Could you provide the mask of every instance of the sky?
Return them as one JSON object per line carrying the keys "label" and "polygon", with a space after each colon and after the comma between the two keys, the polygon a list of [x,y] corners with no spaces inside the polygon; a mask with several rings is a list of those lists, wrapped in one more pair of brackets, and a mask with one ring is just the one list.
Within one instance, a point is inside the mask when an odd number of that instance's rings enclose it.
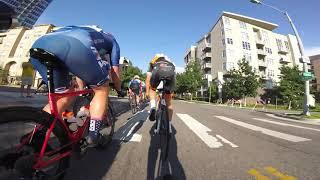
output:
{"label": "sky", "polygon": [[[134,65],[146,71],[149,62],[156,53],[163,53],[170,57],[175,63],[179,71],[184,65],[183,58],[188,48],[195,43],[208,32],[218,19],[223,11],[227,11],[268,21],[279,25],[275,32],[283,34],[293,33],[291,28],[287,20],[284,15],[267,7],[250,3],[249,0],[53,0],[38,20],[36,24],[53,24],[57,26],[76,25],[89,25],[94,24],[100,26],[105,32],[109,32],[113,34],[119,43],[121,50],[121,55],[130,59]],[[308,55],[320,54],[320,0],[264,0],[264,2],[275,6],[288,12],[295,24],[299,32]]]}

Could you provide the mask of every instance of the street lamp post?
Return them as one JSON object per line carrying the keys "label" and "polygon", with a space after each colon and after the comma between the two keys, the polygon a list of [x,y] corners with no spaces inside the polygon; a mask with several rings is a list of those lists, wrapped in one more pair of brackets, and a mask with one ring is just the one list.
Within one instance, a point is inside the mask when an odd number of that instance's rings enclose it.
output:
{"label": "street lamp post", "polygon": [[[287,18],[293,30],[298,42],[298,46],[301,54],[301,58],[303,63],[303,68],[304,72],[308,72],[308,57],[305,56],[305,53],[302,41],[296,28],[287,12],[279,9],[273,6],[266,4],[259,0],[250,0],[250,2],[257,4],[266,6],[271,8],[285,15]],[[310,116],[309,105],[309,99],[310,93],[309,80],[306,80],[305,83],[304,102],[304,109],[303,114],[309,116]]]}

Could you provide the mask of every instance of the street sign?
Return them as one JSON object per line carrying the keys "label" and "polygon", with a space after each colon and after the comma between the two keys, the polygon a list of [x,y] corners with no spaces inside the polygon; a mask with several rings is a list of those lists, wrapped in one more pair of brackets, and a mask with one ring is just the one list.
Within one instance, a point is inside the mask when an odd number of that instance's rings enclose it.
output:
{"label": "street sign", "polygon": [[315,78],[313,74],[310,76],[306,76],[302,75],[304,76],[302,77],[304,81],[306,81],[311,80]]}
{"label": "street sign", "polygon": [[313,74],[310,72],[304,72],[303,75],[303,77],[313,77]]}

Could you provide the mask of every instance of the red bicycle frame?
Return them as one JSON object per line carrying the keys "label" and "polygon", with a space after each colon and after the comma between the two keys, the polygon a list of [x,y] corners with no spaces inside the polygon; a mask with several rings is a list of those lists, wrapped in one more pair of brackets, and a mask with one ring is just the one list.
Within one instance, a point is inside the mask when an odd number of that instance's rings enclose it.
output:
{"label": "red bicycle frame", "polygon": [[[74,144],[81,140],[82,137],[89,124],[89,116],[86,120],[83,126],[78,128],[79,129],[75,132],[70,131],[65,121],[59,118],[62,115],[58,114],[57,103],[58,100],[64,97],[71,97],[78,96],[82,94],[94,93],[92,89],[87,89],[85,90],[75,91],[64,93],[48,93],[48,96],[51,114],[54,116],[54,119],[50,126],[48,130],[39,155],[37,161],[37,163],[32,167],[35,169],[40,169],[45,167],[59,160],[72,154],[72,150],[69,150],[63,153],[48,160],[44,161],[41,159],[44,157],[49,139],[52,132],[58,120],[62,124],[65,131],[67,132],[70,143],[64,146],[65,147],[61,147],[57,150],[54,150],[57,152],[67,146],[73,145]],[[36,126],[32,133],[31,138],[32,138],[34,132],[38,130],[40,128]],[[54,152],[52,153],[50,154],[54,154]]]}

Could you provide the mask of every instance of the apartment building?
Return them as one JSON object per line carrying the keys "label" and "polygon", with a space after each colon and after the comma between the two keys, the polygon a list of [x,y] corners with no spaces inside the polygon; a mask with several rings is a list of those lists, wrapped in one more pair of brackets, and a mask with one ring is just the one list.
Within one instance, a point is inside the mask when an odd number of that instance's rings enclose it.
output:
{"label": "apartment building", "polygon": [[[0,67],[7,72],[6,76],[0,78],[10,84],[18,84],[20,80],[20,77],[22,73],[22,63],[29,61],[29,50],[34,42],[40,37],[52,31],[54,27],[53,25],[37,25],[32,29],[28,29],[24,27],[20,27],[11,29],[4,33],[0,33]],[[38,74],[37,76],[35,71],[34,75],[35,79],[35,85],[37,85],[40,77]]]}
{"label": "apartment building", "polygon": [[209,32],[197,42],[197,58],[199,59],[205,74],[204,78],[210,81],[210,79],[216,79],[223,82],[221,74],[225,74],[230,69],[237,68],[239,60],[243,59],[247,60],[265,82],[265,88],[271,88],[279,79],[280,72],[279,68],[283,65],[293,66],[296,65],[302,70],[303,65],[299,62],[300,54],[297,42],[296,37],[292,35],[284,35],[273,32],[278,26],[277,24],[229,12],[222,12],[222,14]]}
{"label": "apartment building", "polygon": [[12,7],[15,10],[17,21],[18,19],[19,25],[24,26],[28,28],[32,28],[32,27],[36,22],[40,16],[47,7],[52,1],[53,0],[0,0],[3,2],[7,4]]}
{"label": "apartment building", "polygon": [[315,75],[315,79],[311,81],[312,85],[318,90],[316,91],[320,91],[320,54],[312,56],[308,57],[310,58],[311,66],[311,70],[314,74]]}

